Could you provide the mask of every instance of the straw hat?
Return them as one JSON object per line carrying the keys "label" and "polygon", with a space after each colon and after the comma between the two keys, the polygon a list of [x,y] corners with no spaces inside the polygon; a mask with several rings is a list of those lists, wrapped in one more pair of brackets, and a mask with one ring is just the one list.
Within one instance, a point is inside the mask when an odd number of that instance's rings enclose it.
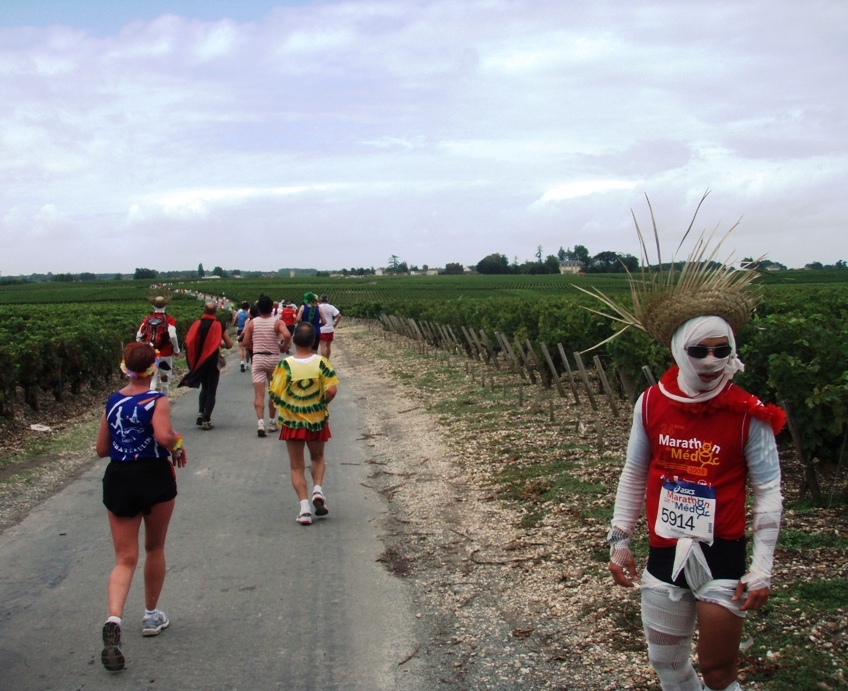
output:
{"label": "straw hat", "polygon": [[163,308],[170,303],[171,299],[170,293],[162,291],[163,292],[158,292],[152,293],[147,296],[147,300],[155,307],[159,308]]}
{"label": "straw hat", "polygon": [[[644,331],[664,346],[670,347],[673,334],[685,321],[698,316],[715,315],[725,319],[736,334],[746,324],[761,297],[760,291],[751,284],[757,275],[754,271],[732,268],[729,257],[723,264],[716,261],[716,256],[723,243],[739,223],[730,228],[710,250],[715,230],[707,239],[702,233],[680,270],[675,269],[674,256],[669,269],[664,270],[659,248],[659,236],[652,208],[648,199],[657,251],[659,270],[648,269],[646,245],[634,213],[634,220],[643,255],[643,264],[639,277],[634,276],[628,272],[633,306],[631,310],[623,307],[597,289],[579,289],[604,303],[613,313],[586,308],[593,312],[624,324],[624,328],[598,346],[608,342],[631,326]],[[709,192],[708,190],[701,199],[678,248],[683,245],[691,230],[700,207]]]}

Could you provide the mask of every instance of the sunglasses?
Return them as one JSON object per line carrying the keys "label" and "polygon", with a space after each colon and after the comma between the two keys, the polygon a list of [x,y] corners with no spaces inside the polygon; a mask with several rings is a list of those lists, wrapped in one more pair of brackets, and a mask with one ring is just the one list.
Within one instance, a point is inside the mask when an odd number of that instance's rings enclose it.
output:
{"label": "sunglasses", "polygon": [[711,353],[716,359],[722,359],[730,356],[732,352],[731,346],[727,344],[710,347],[711,346],[701,346],[699,345],[687,347],[685,350],[690,357],[696,359],[704,359]]}

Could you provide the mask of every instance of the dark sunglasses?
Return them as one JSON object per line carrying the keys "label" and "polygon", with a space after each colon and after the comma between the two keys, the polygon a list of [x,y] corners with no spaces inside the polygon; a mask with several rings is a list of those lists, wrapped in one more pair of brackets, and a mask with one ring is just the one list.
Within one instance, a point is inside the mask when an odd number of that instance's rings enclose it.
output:
{"label": "dark sunglasses", "polygon": [[725,344],[712,347],[696,345],[697,346],[691,346],[685,349],[687,353],[691,358],[698,359],[705,359],[711,352],[715,358],[722,359],[731,355],[732,349],[730,345]]}

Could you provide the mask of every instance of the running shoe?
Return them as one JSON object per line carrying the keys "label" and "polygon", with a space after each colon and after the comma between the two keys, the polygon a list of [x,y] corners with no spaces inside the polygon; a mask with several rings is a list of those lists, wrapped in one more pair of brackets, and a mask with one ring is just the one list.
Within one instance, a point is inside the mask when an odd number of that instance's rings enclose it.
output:
{"label": "running shoe", "polygon": [[267,429],[267,431],[270,432],[274,433],[278,431],[278,427],[277,422],[276,420],[270,420]]}
{"label": "running shoe", "polygon": [[243,360],[240,364],[240,371],[245,373],[246,369],[244,361]]}
{"label": "running shoe", "polygon": [[296,517],[296,522],[302,525],[310,525],[312,522],[312,514],[309,512],[302,512]]}
{"label": "running shoe", "polygon": [[170,622],[166,614],[160,610],[156,609],[151,615],[145,615],[143,619],[143,626],[142,635],[146,637],[155,636],[159,634],[163,629],[168,627]]}
{"label": "running shoe", "polygon": [[214,429],[214,425],[209,421],[205,420],[202,422],[201,429],[205,431],[206,431]]}
{"label": "running shoe", "polygon": [[259,420],[258,422],[257,433],[259,437],[265,437],[266,435],[265,425],[264,420]]}
{"label": "running shoe", "polygon": [[120,649],[121,641],[121,632],[120,625],[114,622],[106,622],[103,627],[102,632],[102,636],[104,647],[100,657],[103,665],[108,671],[115,672],[123,670],[125,666],[125,659]]}
{"label": "running shoe", "polygon": [[197,418],[196,419],[196,425],[198,426],[202,426],[204,421],[204,417],[203,414],[198,414]]}
{"label": "running shoe", "polygon": [[312,503],[315,510],[315,516],[324,516],[328,514],[328,509],[325,498],[321,492],[315,492],[312,496]]}

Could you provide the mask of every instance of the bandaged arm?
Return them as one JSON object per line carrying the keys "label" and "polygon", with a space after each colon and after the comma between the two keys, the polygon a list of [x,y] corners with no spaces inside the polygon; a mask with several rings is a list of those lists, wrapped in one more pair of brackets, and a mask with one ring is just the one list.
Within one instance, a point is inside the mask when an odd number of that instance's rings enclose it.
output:
{"label": "bandaged arm", "polygon": [[622,567],[633,560],[630,550],[630,537],[641,514],[645,499],[651,452],[649,439],[644,429],[642,417],[642,395],[635,404],[625,463],[619,482],[617,490],[613,517],[607,539],[610,544],[610,561]]}
{"label": "bandaged arm", "polygon": [[769,423],[753,418],[750,424],[748,441],[744,450],[748,468],[749,480],[753,494],[753,546],[751,566],[741,580],[750,591],[770,587],[774,553],[777,541],[782,511],[782,497],[780,489],[781,474],[775,438]]}

